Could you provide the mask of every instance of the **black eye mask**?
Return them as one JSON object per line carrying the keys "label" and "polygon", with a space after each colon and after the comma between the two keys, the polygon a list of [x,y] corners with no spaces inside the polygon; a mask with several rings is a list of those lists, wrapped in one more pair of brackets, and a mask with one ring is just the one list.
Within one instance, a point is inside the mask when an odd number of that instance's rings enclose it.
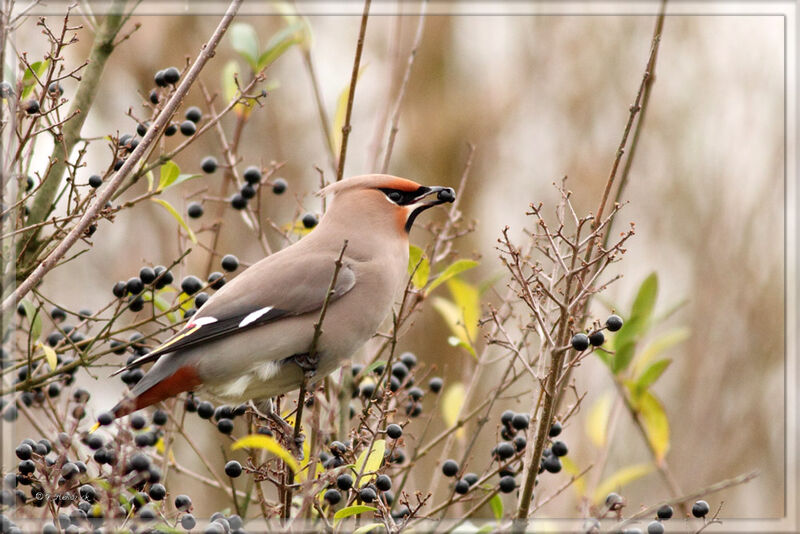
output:
{"label": "black eye mask", "polygon": [[413,191],[406,191],[389,188],[380,188],[390,201],[400,206],[410,205],[418,203],[425,197],[436,194],[436,198],[422,204],[415,208],[410,214],[406,222],[405,227],[406,232],[410,231],[417,216],[425,210],[431,207],[441,204],[454,202],[455,198],[455,193],[453,189],[448,187],[432,187],[422,186]]}

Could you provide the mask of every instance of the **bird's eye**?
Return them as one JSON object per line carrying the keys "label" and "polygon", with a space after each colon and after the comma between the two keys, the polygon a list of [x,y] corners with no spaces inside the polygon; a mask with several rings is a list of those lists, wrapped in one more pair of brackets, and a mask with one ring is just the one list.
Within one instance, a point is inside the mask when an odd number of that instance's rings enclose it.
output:
{"label": "bird's eye", "polygon": [[401,193],[397,191],[392,191],[392,192],[388,194],[388,197],[391,201],[396,203],[400,201],[402,197]]}

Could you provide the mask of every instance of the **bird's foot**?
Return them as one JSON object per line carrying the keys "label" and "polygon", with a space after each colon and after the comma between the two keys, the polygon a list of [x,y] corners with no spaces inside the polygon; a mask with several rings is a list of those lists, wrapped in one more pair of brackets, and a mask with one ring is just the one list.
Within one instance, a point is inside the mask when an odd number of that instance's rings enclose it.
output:
{"label": "bird's foot", "polygon": [[319,353],[312,355],[305,353],[296,355],[293,357],[294,361],[304,372],[305,378],[312,378],[316,372],[319,362]]}

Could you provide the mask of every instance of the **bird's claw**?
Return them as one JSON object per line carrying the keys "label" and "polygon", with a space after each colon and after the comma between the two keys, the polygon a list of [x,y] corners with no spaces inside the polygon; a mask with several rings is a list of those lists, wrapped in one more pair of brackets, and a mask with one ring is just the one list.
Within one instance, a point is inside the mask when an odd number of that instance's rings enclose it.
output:
{"label": "bird's claw", "polygon": [[295,363],[303,370],[306,377],[308,378],[313,377],[316,372],[319,361],[319,355],[317,354],[312,355],[305,353],[294,356]]}

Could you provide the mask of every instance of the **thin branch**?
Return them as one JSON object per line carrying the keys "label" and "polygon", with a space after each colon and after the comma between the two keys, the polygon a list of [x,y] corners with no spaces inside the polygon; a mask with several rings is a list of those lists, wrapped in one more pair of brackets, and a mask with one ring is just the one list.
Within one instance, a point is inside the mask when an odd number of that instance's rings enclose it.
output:
{"label": "thin branch", "polygon": [[755,470],[729,479],[726,479],[706,487],[694,491],[690,493],[646,508],[636,513],[613,526],[609,531],[612,532],[621,531],[623,527],[639,519],[650,516],[656,512],[662,505],[676,505],[689,502],[738,485],[745,484],[759,475],[759,471]]}
{"label": "thin branch", "polygon": [[361,24],[351,76],[344,126],[342,128],[342,141],[339,158],[337,172],[337,181],[340,181],[343,177],[344,168],[349,134],[352,128],[351,121],[352,109],[360,65],[371,0],[365,0],[364,8],[361,20]]}
{"label": "thin branch", "polygon": [[[322,327],[330,302],[334,295],[336,283],[343,264],[342,260],[348,245],[348,240],[344,240],[340,253],[334,264],[334,271],[324,300],[321,308],[318,320],[314,325],[314,333],[308,353],[307,359],[313,366],[317,357],[318,343],[323,332]],[[313,371],[305,371],[303,377],[298,395],[297,407],[293,438],[296,444],[300,438],[303,412],[308,381],[313,376]],[[285,519],[289,519],[292,496],[292,488],[286,487],[285,502],[283,513]],[[287,486],[294,484],[294,472],[286,465]]]}
{"label": "thin branch", "polygon": [[387,173],[390,159],[391,158],[396,135],[399,130],[398,126],[401,107],[404,99],[410,76],[417,52],[421,42],[423,33],[426,16],[427,0],[423,0],[420,6],[420,10],[419,19],[411,51],[409,55],[405,71],[395,103],[391,121],[391,127],[385,155],[381,169],[381,173]]}

